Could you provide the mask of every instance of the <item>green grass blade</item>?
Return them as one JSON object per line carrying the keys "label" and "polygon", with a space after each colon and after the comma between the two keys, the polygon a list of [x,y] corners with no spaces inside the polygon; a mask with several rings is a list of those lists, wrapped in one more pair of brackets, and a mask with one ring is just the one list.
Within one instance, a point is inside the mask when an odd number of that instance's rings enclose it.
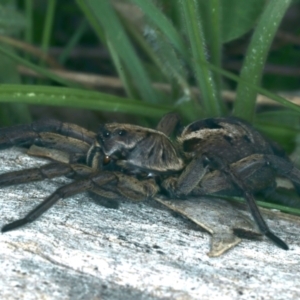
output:
{"label": "green grass blade", "polygon": [[67,44],[64,48],[58,59],[58,60],[62,65],[65,64],[65,63],[69,56],[72,50],[77,44],[81,38],[82,36],[86,31],[88,27],[88,22],[85,20],[83,20],[78,27],[72,36]]}
{"label": "green grass blade", "polygon": [[[183,66],[182,59],[177,57],[175,51],[175,48],[170,44],[169,40],[166,41],[167,38],[159,30],[155,34],[157,37],[155,41],[156,45],[155,50],[150,45],[142,35],[139,29],[138,29],[131,23],[127,21],[120,15],[123,24],[134,39],[160,72],[160,75],[164,75],[162,81],[166,80],[171,82],[174,78],[185,95],[189,97],[193,96],[186,78],[186,71]],[[170,56],[174,58],[175,55],[177,58],[171,60]],[[162,55],[161,51],[166,52]],[[168,47],[164,47],[167,43]]]}
{"label": "green grass blade", "polygon": [[106,40],[104,31],[100,25],[99,27],[99,23],[97,17],[92,13],[90,9],[86,4],[85,2],[81,0],[76,0],[77,4],[83,13],[90,24],[92,28],[94,28],[95,31],[100,40],[105,44],[106,44]]}
{"label": "green grass blade", "polygon": [[[249,82],[255,85],[260,85],[262,75],[264,66],[273,38],[284,15],[292,0],[270,0],[267,5],[262,15],[249,45],[243,67],[241,73],[241,79],[247,82]],[[234,115],[250,121],[253,121],[257,91],[242,83],[239,83],[237,90],[237,97],[234,106]]]}
{"label": "green grass blade", "polygon": [[[25,123],[30,121],[31,119],[30,113],[27,105],[23,104],[13,103],[6,103],[0,105],[0,121],[1,125],[9,126],[18,123]],[[2,54],[0,54],[0,80],[1,84],[21,84],[21,79],[17,69],[17,66],[14,61]],[[14,49],[9,45],[3,47],[9,52],[14,53]]]}
{"label": "green grass blade", "polygon": [[295,104],[288,100],[265,89],[259,86],[247,81],[242,79],[238,76],[230,72],[215,66],[211,64],[206,61],[200,60],[198,60],[199,65],[203,66],[207,66],[208,68],[214,72],[215,72],[219,73],[225,77],[234,81],[240,84],[243,84],[256,91],[256,92],[266,96],[267,97],[283,105],[284,107],[289,108],[295,111],[296,112],[300,113],[300,106],[296,104]]}
{"label": "green grass blade", "polygon": [[4,0],[0,1],[0,30],[1,34],[8,36],[11,36],[18,35],[25,29],[26,25],[26,20],[23,15],[17,8],[16,2],[11,0],[3,1]]}
{"label": "green grass blade", "polygon": [[196,1],[180,1],[181,6],[186,24],[187,31],[192,52],[191,64],[194,68],[194,70],[199,88],[200,88],[204,109],[207,116],[216,116],[221,115],[222,111],[221,106],[218,99],[214,82],[211,72],[207,66],[198,62],[206,61],[206,56],[205,41],[201,23],[201,20],[199,19],[198,8]]}
{"label": "green grass blade", "polygon": [[[28,44],[32,44],[33,42],[33,0],[28,0],[26,1],[25,2],[25,9],[26,21],[26,25],[24,35],[25,40]],[[28,53],[25,54],[25,59],[29,60],[29,56],[30,57]]]}
{"label": "green grass blade", "polygon": [[10,58],[14,61],[22,65],[26,66],[40,74],[61,84],[64,85],[71,87],[78,87],[76,88],[82,87],[80,84],[64,79],[56,75],[44,68],[38,66],[24,59],[10,51],[9,51],[4,47],[0,45],[0,53],[5,55]]}
{"label": "green grass blade", "polygon": [[97,34],[99,28],[101,32],[103,29],[107,38],[110,42],[115,50],[117,50],[119,55],[131,76],[133,83],[136,82],[135,85],[143,99],[151,103],[159,103],[158,95],[152,87],[151,82],[138,56],[128,38],[114,10],[111,6],[108,0],[85,0],[87,1],[77,0],[78,5],[83,9],[88,19],[92,19],[98,23],[93,22],[92,24]]}
{"label": "green grass blade", "polygon": [[[222,40],[221,20],[222,16],[222,1],[218,0],[208,0],[208,16],[210,21],[207,25],[209,34],[207,38],[209,39],[210,51],[211,60],[212,64],[221,68],[221,62]],[[215,74],[215,81],[219,92],[221,88],[221,78],[220,74]]]}
{"label": "green grass blade", "polygon": [[158,118],[172,110],[172,107],[153,104],[137,101],[93,91],[88,91],[77,89],[58,87],[27,85],[4,85],[0,85],[0,103],[20,103],[44,105],[68,107],[89,109],[101,111],[119,112],[139,115],[140,116],[154,117]]}
{"label": "green grass blade", "polygon": [[130,82],[130,79],[128,75],[128,72],[126,72],[126,68],[123,64],[118,54],[118,51],[115,50],[113,45],[107,38],[107,46],[111,55],[111,57],[113,61],[120,79],[122,82],[125,90],[128,97],[134,99],[138,99],[138,94],[137,96]]}
{"label": "green grass blade", "polygon": [[[48,50],[50,43],[51,36],[52,32],[54,19],[56,3],[57,3],[57,0],[48,0],[47,3],[47,8],[45,20],[41,46],[42,50],[46,53]],[[42,65],[42,59],[40,62],[40,65]]]}
{"label": "green grass blade", "polygon": [[25,3],[26,24],[25,31],[25,41],[29,44],[33,42],[33,30],[32,26],[33,14],[33,0],[26,0]]}
{"label": "green grass blade", "polygon": [[283,105],[284,107],[289,108],[299,113],[300,113],[300,106],[293,103],[288,100],[265,89],[253,83],[240,78],[240,77],[232,73],[225,70],[219,68],[205,61],[200,61],[200,64],[208,66],[212,71],[217,72],[221,74],[225,77],[235,81],[246,86],[250,89],[250,88],[256,91],[256,92],[266,96],[271,99]]}
{"label": "green grass blade", "polygon": [[[226,42],[232,41],[242,36],[246,33],[250,31],[255,26],[265,7],[265,4],[270,0],[248,0],[244,1],[238,0],[219,0],[225,4],[222,7],[223,16],[222,20],[221,31],[223,43],[228,43]],[[209,2],[211,1],[201,0],[204,1]]]}
{"label": "green grass blade", "polygon": [[[258,206],[269,209],[276,209],[282,212],[288,213],[296,215],[300,215],[300,209],[296,208],[293,208],[277,204],[265,202],[263,201],[257,201],[255,202],[259,205]],[[245,203],[245,200],[240,198],[234,197],[221,197],[232,202],[243,203]]]}
{"label": "green grass blade", "polygon": [[185,44],[182,38],[178,33],[176,29],[170,21],[166,17],[160,9],[156,7],[152,1],[138,0],[130,0],[135,4],[140,7],[143,12],[153,23],[168,39],[175,48],[180,52],[183,57],[187,58],[188,52]]}

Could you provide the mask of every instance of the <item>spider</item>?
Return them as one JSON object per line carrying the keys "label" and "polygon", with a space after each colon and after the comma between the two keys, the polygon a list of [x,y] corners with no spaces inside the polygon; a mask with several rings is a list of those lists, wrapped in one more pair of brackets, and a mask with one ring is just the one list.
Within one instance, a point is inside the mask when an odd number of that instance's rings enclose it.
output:
{"label": "spider", "polygon": [[[29,147],[29,154],[51,158],[55,161],[41,167],[1,174],[0,179],[0,186],[5,186],[56,177],[64,175],[73,178],[73,182],[58,189],[24,217],[4,226],[2,232],[13,230],[35,220],[59,200],[86,191],[91,191],[110,201],[123,197],[138,201],[161,194],[167,195],[171,198],[208,195],[218,195],[241,196],[245,198],[251,213],[261,232],[282,249],[288,250],[288,245],[271,231],[261,215],[254,199],[254,194],[262,192],[268,195],[276,190],[275,175],[285,176],[292,181],[297,190],[300,190],[300,172],[276,146],[268,141],[248,123],[234,118],[212,118],[196,121],[180,129],[180,121],[177,114],[171,113],[162,118],[156,129],[145,128],[136,125],[112,123],[101,125],[97,133],[91,132],[76,125],[52,120],[40,121],[29,124],[0,129],[0,148],[7,148],[15,145]],[[176,131],[176,141],[172,141],[169,136]]]}

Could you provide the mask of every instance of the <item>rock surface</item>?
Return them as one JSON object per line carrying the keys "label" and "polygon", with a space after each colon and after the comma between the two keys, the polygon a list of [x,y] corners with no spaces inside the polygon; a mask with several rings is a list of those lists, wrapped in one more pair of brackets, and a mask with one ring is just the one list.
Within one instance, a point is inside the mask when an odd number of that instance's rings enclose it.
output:
{"label": "rock surface", "polygon": [[[158,207],[150,201],[135,204],[128,201],[121,201],[119,209],[108,209],[93,202],[86,193],[59,202],[35,222],[23,228],[0,235],[0,270],[1,274],[0,287],[0,299],[7,299],[215,299],[300,299],[300,223],[299,218],[276,213],[266,218],[270,227],[289,244],[291,250],[285,251],[278,248],[266,239],[259,241],[244,240],[237,246],[220,257],[208,258],[210,236],[182,218],[175,217],[168,211]],[[62,178],[4,188],[0,189],[1,213],[0,226],[23,216],[57,188],[69,180]],[[44,160],[29,157],[17,148],[0,152],[1,173],[41,165]]]}

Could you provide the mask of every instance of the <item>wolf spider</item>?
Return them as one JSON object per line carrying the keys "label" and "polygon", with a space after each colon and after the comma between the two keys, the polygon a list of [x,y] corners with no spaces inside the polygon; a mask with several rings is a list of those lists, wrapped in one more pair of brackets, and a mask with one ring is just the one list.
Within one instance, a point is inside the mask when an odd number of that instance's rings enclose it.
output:
{"label": "wolf spider", "polygon": [[[74,181],[58,189],[24,217],[4,226],[2,232],[13,230],[35,220],[59,200],[86,191],[91,191],[110,201],[123,197],[137,201],[153,197],[158,194],[168,195],[170,199],[190,196],[217,195],[240,196],[244,197],[252,215],[261,232],[282,249],[288,250],[288,245],[271,231],[261,215],[253,195],[259,192],[266,194],[274,193],[276,186],[275,179],[276,175],[287,177],[292,181],[296,189],[300,192],[300,172],[274,144],[270,143],[248,123],[234,118],[212,118],[196,121],[178,131],[180,120],[176,114],[170,113],[162,118],[155,130],[134,125],[113,123],[101,125],[97,133],[91,132],[76,125],[52,120],[35,122],[31,124],[0,129],[0,149],[7,148],[15,145],[29,147],[29,153],[48,157],[57,160],[41,167],[7,173],[0,175],[0,186],[4,186],[46,179],[64,175],[73,178]],[[169,136],[176,131],[176,141],[172,141]]]}

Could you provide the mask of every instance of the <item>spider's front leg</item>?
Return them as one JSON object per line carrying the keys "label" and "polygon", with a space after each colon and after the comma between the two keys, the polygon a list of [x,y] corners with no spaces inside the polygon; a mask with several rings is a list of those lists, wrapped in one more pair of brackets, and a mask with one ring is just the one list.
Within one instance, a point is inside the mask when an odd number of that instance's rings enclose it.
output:
{"label": "spider's front leg", "polygon": [[6,225],[2,228],[2,232],[6,232],[25,225],[34,221],[55,204],[58,200],[67,198],[74,195],[87,191],[92,191],[108,199],[116,199],[123,197],[138,201],[153,196],[158,192],[158,188],[154,181],[150,179],[150,180],[139,181],[135,177],[116,172],[103,171],[103,172],[96,174],[92,174],[87,178],[75,181],[56,190],[53,194],[48,197],[40,204],[23,218],[15,221]]}

